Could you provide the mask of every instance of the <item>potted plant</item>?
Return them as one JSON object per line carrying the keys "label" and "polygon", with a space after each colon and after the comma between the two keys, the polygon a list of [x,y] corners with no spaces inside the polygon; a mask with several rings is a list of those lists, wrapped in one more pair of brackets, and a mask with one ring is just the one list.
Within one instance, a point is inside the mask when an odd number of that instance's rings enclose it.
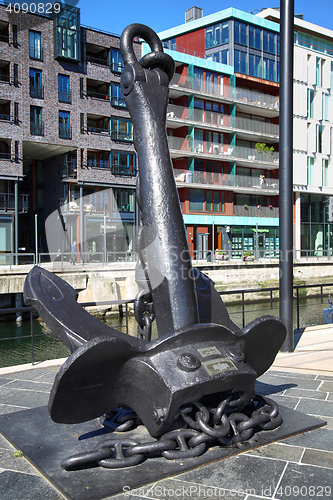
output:
{"label": "potted plant", "polygon": [[229,258],[228,254],[224,250],[216,249],[215,252],[215,259],[218,260],[228,260]]}
{"label": "potted plant", "polygon": [[250,251],[245,251],[243,256],[243,260],[246,261],[252,261],[254,260],[254,256],[252,252]]}
{"label": "potted plant", "polygon": [[257,150],[259,154],[268,154],[268,153],[272,156],[274,152],[274,147],[269,147],[265,144],[267,143],[256,143],[255,145],[255,149]]}
{"label": "potted plant", "polygon": [[186,135],[185,139],[186,139],[188,143],[188,147],[189,149],[187,150],[192,150],[192,144],[193,138],[192,136],[188,134],[189,135]]}
{"label": "potted plant", "polygon": [[245,204],[244,205],[245,210],[248,210],[248,206],[249,205]]}

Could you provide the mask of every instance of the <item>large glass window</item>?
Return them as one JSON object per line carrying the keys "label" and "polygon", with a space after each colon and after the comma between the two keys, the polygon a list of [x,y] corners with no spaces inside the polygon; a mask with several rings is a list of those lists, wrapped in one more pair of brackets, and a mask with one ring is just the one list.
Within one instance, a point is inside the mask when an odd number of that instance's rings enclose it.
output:
{"label": "large glass window", "polygon": [[41,34],[42,33],[31,30],[29,32],[29,56],[31,59],[42,60],[41,38]]}
{"label": "large glass window", "polygon": [[275,34],[273,32],[269,32],[268,35],[268,52],[275,54]]}
{"label": "large glass window", "polygon": [[44,96],[43,92],[42,79],[42,70],[30,68],[29,74],[30,92],[30,97],[42,99]]}
{"label": "large glass window", "polygon": [[59,74],[58,77],[58,97],[60,102],[69,103],[71,103],[70,84],[70,80],[69,76]]}
{"label": "large glass window", "polygon": [[243,45],[247,45],[247,25],[244,23],[240,23],[242,22],[235,21],[234,24],[234,39],[235,43],[238,43]]}
{"label": "large glass window", "polygon": [[42,107],[36,106],[30,106],[30,131],[31,135],[36,135],[43,136],[44,134],[44,128],[42,118]]}
{"label": "large glass window", "polygon": [[111,52],[111,70],[114,72],[121,73],[124,67],[124,66],[121,54],[119,50],[112,49]]}
{"label": "large glass window", "polygon": [[205,37],[205,45],[206,49],[221,45],[229,42],[229,22],[220,23],[206,28]]}
{"label": "large glass window", "polygon": [[314,103],[315,91],[312,89],[308,89],[308,112],[307,114],[309,118],[313,118],[314,116]]}
{"label": "large glass window", "polygon": [[321,58],[317,57],[316,60],[316,85],[321,87],[322,85],[322,73],[323,63],[322,65],[323,60]]}
{"label": "large glass window", "polygon": [[120,175],[136,175],[136,157],[134,153],[120,152],[112,152],[112,173]]}
{"label": "large glass window", "polygon": [[235,50],[234,53],[235,65],[234,63],[235,71],[235,72],[244,74],[248,74],[247,67],[247,53],[242,51]]}
{"label": "large glass window", "polygon": [[322,162],[322,185],[323,187],[327,187],[328,185],[328,174],[329,160],[325,159],[323,159]]}
{"label": "large glass window", "polygon": [[275,61],[270,59],[268,61],[268,80],[272,81],[276,81],[275,72]]}
{"label": "large glass window", "polygon": [[112,121],[112,140],[129,141],[133,141],[133,124],[129,120],[113,118]]}
{"label": "large glass window", "polygon": [[317,124],[316,127],[316,150],[318,153],[322,153],[322,148],[323,130],[323,126],[319,124]]}
{"label": "large glass window", "polygon": [[63,139],[71,139],[70,115],[70,111],[59,111],[59,137]]}
{"label": "large glass window", "polygon": [[262,57],[251,54],[249,54],[249,75],[259,78],[262,78],[262,69],[261,58]]}
{"label": "large glass window", "polygon": [[75,60],[80,60],[80,18],[79,9],[78,9],[67,4],[60,3],[61,7],[59,13],[54,13],[54,54],[55,58],[63,58]]}
{"label": "large glass window", "polygon": [[116,206],[118,208],[119,212],[134,212],[135,201],[135,197],[134,190],[132,189],[127,189],[115,188],[114,190],[114,194]]}
{"label": "large glass window", "polygon": [[312,157],[308,157],[307,160],[307,185],[313,185],[313,181],[314,177],[313,178],[314,172],[314,160],[316,160]]}
{"label": "large glass window", "polygon": [[126,105],[123,94],[121,88],[119,84],[113,84],[112,82],[111,87],[111,100],[112,106],[119,107],[126,107]]}
{"label": "large glass window", "polygon": [[204,211],[204,203],[205,201],[204,190],[200,189],[191,189],[189,190],[190,198],[190,210],[193,211]]}
{"label": "large glass window", "polygon": [[251,25],[249,25],[249,46],[256,49],[261,50],[261,29],[258,28]]}

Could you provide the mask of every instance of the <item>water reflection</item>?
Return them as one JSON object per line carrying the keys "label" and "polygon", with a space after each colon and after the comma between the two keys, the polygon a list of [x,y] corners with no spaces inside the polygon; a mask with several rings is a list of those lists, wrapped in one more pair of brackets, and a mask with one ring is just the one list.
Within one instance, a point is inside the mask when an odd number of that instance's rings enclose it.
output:
{"label": "water reflection", "polygon": [[[24,321],[20,323],[13,322],[1,323],[0,328],[0,339],[10,338],[11,339],[0,342],[0,367],[3,367],[27,363],[31,363],[31,356],[30,321]],[[44,323],[39,320],[33,320],[33,338],[34,360],[38,362],[46,360],[67,357],[70,353],[66,347],[52,335]],[[307,326],[325,324],[325,320],[323,314],[323,309],[328,307],[328,300],[326,296],[322,305],[320,298],[302,298],[300,301],[300,328]],[[262,315],[271,314],[278,317],[279,313],[279,305],[277,300],[273,305],[272,310],[270,302],[259,302],[254,304],[245,303],[245,324]],[[101,320],[116,329],[126,332],[126,317],[119,318],[118,314]],[[241,303],[235,305],[228,305],[228,310],[232,319],[238,326],[242,328],[243,318]],[[137,324],[133,316],[130,314],[128,329],[130,335],[136,336],[137,332]],[[157,338],[156,322],[154,321],[152,339]],[[295,302],[294,313],[294,328],[296,328],[297,322],[296,304]]]}

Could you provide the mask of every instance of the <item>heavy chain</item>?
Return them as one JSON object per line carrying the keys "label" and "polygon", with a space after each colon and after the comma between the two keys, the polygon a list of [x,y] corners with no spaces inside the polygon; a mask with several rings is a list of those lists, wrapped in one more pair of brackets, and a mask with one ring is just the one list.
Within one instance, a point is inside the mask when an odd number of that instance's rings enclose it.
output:
{"label": "heavy chain", "polygon": [[[61,464],[63,468],[67,470],[93,464],[108,468],[123,468],[139,464],[149,457],[162,456],[170,460],[182,460],[202,455],[208,447],[214,444],[225,446],[235,446],[251,438],[254,432],[262,430],[272,430],[280,426],[283,421],[277,404],[270,399],[259,395],[254,396],[247,404],[242,411],[234,411],[242,397],[242,393],[238,394],[223,394],[223,399],[216,407],[208,396],[199,401],[184,405],[179,409],[174,425],[183,427],[168,432],[157,440],[141,443],[131,439],[108,439],[98,444],[94,450],[89,451],[66,458]],[[121,432],[127,431],[142,422],[130,408],[123,407],[115,409],[100,420],[104,426],[113,431]]]}

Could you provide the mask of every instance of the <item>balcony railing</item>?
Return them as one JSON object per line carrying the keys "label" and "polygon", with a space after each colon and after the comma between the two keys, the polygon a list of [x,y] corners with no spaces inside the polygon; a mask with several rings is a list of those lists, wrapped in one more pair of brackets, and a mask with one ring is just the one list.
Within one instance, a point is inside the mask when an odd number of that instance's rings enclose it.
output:
{"label": "balcony railing", "polygon": [[30,47],[29,50],[29,55],[30,59],[38,60],[43,61],[43,50],[42,48],[34,47]]}
{"label": "balcony railing", "polygon": [[258,92],[252,90],[233,87],[229,85],[214,83],[185,75],[175,74],[170,83],[171,87],[177,87],[187,89],[196,92],[204,93],[227,98],[228,100],[237,101],[240,103],[250,104],[272,109],[279,110],[279,100],[278,96],[274,96]]}
{"label": "balcony railing", "polygon": [[[0,193],[0,210],[3,211],[14,211],[15,209],[15,195],[13,194],[4,193]],[[18,211],[22,213],[28,212],[29,208],[29,195],[27,194],[19,194],[18,197]]]}
{"label": "balcony railing", "polygon": [[88,126],[87,129],[87,130],[89,133],[105,135],[109,135],[110,133],[109,129],[107,128],[100,128]]}
{"label": "balcony railing", "polygon": [[279,164],[279,152],[267,153],[261,152],[255,149],[238,146],[234,146],[224,145],[206,141],[196,140],[190,140],[172,136],[168,136],[168,142],[170,150],[193,154],[210,155],[214,155],[219,157],[224,160],[231,159],[235,161],[242,160],[261,163],[276,164],[277,169]]}
{"label": "balcony railing", "polygon": [[9,42],[9,36],[7,35],[1,34],[0,37],[0,42],[10,43]]}
{"label": "balcony railing", "polygon": [[107,93],[103,93],[97,92],[91,90],[87,90],[86,94],[87,96],[88,97],[97,99],[108,100],[109,98],[108,94]]}
{"label": "balcony railing", "polygon": [[4,114],[0,113],[0,121],[12,122],[13,120],[11,116],[11,115]]}
{"label": "balcony railing", "polygon": [[36,85],[34,86],[30,85],[30,97],[40,99],[44,99],[44,86],[42,85]]}
{"label": "balcony railing", "polygon": [[58,93],[58,98],[59,102],[71,104],[72,100],[71,90],[59,90]]}
{"label": "balcony railing", "polygon": [[30,125],[30,133],[31,135],[40,136],[44,136],[44,124],[42,123],[37,123],[31,122]]}
{"label": "balcony railing", "polygon": [[135,176],[136,174],[136,168],[131,166],[113,165],[111,167],[111,172],[116,175],[120,175]]}
{"label": "balcony railing", "polygon": [[193,108],[188,108],[169,104],[167,112],[167,118],[170,120],[175,119],[203,123],[214,126],[215,125],[223,126],[229,128],[249,131],[253,133],[278,136],[279,132],[279,125],[265,122],[226,115],[215,112]]}
{"label": "balcony railing", "polygon": [[108,61],[109,60],[96,57],[89,54],[87,54],[86,57],[86,61],[96,64],[107,66],[108,66]]}
{"label": "balcony railing", "polygon": [[11,160],[11,153],[9,152],[0,152],[0,160]]}
{"label": "balcony railing", "polygon": [[0,83],[10,83],[10,75],[5,74],[1,74],[0,77]]}
{"label": "balcony railing", "polygon": [[247,190],[254,190],[263,191],[267,190],[272,191],[278,191],[279,187],[279,179],[263,178],[252,176],[246,176],[227,174],[216,172],[190,171],[186,170],[174,169],[174,174],[176,182],[183,182],[187,184],[199,184],[213,186],[227,186],[233,188],[243,188]]}
{"label": "balcony railing", "polygon": [[268,217],[275,218],[279,217],[279,211],[278,207],[267,207],[259,205],[257,206],[251,206],[237,205],[233,205],[233,216],[254,217]]}
{"label": "balcony railing", "polygon": [[133,133],[129,133],[121,132],[113,130],[111,133],[111,136],[112,140],[119,141],[132,142],[133,140]]}
{"label": "balcony railing", "polygon": [[59,138],[64,139],[72,139],[72,131],[70,126],[67,126],[59,125]]}
{"label": "balcony railing", "polygon": [[109,161],[105,160],[102,160],[88,159],[87,164],[88,167],[97,168],[109,168]]}
{"label": "balcony railing", "polygon": [[67,178],[75,179],[77,176],[77,161],[75,160],[70,160],[72,161],[68,162],[61,166],[61,178],[64,179],[69,179]]}

